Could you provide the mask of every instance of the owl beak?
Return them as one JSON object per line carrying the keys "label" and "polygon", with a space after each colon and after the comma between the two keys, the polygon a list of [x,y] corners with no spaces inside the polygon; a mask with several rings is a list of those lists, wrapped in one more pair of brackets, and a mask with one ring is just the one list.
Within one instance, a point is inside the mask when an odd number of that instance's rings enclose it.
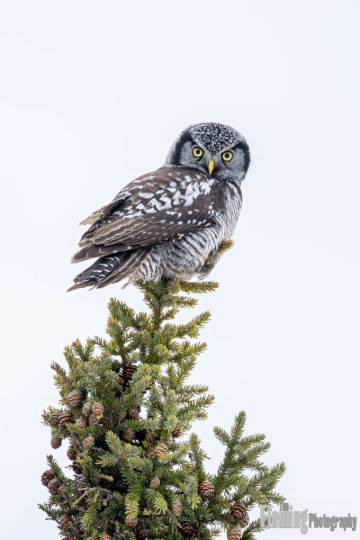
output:
{"label": "owl beak", "polygon": [[211,176],[213,172],[215,165],[215,163],[213,159],[211,159],[208,164],[208,169],[210,177]]}

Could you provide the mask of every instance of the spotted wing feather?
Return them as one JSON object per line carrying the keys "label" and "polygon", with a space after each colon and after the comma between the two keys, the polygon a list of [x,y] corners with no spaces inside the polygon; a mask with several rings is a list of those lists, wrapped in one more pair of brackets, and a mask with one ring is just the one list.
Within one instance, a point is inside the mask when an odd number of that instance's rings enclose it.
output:
{"label": "spotted wing feather", "polygon": [[178,239],[185,235],[213,225],[217,213],[219,213],[224,205],[223,192],[219,181],[191,169],[164,167],[155,172],[138,178],[123,189],[111,203],[93,214],[83,222],[92,226],[83,236],[79,244],[81,248],[74,257],[73,262],[149,246]]}

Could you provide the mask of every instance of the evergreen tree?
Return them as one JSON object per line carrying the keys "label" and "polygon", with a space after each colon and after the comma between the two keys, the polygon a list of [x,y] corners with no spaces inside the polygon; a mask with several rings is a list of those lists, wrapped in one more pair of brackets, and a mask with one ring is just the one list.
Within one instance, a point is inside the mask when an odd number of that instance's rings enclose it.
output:
{"label": "evergreen tree", "polygon": [[65,349],[65,357],[69,367],[67,371],[57,363],[52,364],[60,394],[60,408],[49,407],[43,414],[44,423],[51,427],[51,446],[56,449],[67,440],[71,474],[65,474],[52,456],[48,456],[48,468],[41,477],[50,494],[48,502],[39,506],[58,526],[62,537],[66,539],[117,540],[154,539],[179,540],[185,537],[201,540],[211,540],[225,528],[229,540],[253,539],[255,532],[261,530],[259,520],[249,523],[248,511],[260,503],[277,503],[284,499],[273,490],[285,469],[283,462],[269,469],[258,458],[271,447],[262,434],[244,436],[245,412],[238,414],[230,433],[219,427],[214,429],[215,436],[225,447],[224,457],[215,476],[206,472],[205,461],[207,457],[196,434],[189,432],[194,420],[206,418],[206,409],[214,401],[205,385],[188,384],[187,379],[195,365],[197,356],[205,350],[207,344],[195,341],[201,328],[210,318],[209,312],[202,313],[186,324],[175,324],[173,320],[181,308],[193,308],[197,302],[192,294],[212,292],[218,287],[214,282],[188,283],[162,280],[158,283],[137,283],[150,310],[137,314],[124,303],[115,299],[110,299],[106,340],[96,337],[82,345],[78,340]]}

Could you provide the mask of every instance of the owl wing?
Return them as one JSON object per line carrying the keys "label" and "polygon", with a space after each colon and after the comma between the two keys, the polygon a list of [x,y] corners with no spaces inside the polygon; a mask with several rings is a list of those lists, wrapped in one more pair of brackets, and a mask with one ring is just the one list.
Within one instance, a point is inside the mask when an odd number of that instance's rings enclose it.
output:
{"label": "owl wing", "polygon": [[138,178],[124,188],[109,205],[103,207],[81,223],[92,225],[80,240],[80,249],[73,259],[74,262],[119,252],[153,245],[178,239],[183,236],[214,225],[216,216],[224,206],[222,183],[192,169],[164,167],[155,172]]}

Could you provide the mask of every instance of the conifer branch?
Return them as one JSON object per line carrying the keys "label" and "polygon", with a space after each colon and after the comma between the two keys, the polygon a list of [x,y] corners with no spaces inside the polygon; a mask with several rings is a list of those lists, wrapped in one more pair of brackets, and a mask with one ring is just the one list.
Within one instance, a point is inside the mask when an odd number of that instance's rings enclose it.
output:
{"label": "conifer branch", "polygon": [[[248,511],[261,502],[279,503],[283,498],[274,490],[286,467],[281,463],[269,469],[259,458],[271,447],[262,434],[244,435],[246,417],[244,411],[237,415],[229,433],[219,426],[214,429],[214,435],[224,446],[224,456],[216,474],[212,476],[207,472],[206,463],[208,457],[195,433],[188,435],[194,420],[206,418],[208,408],[214,400],[206,385],[187,383],[199,355],[205,351],[206,343],[196,342],[202,328],[210,319],[210,312],[198,314],[186,323],[176,324],[174,320],[180,309],[192,309],[198,304],[193,295],[216,291],[218,284],[214,282],[178,282],[163,280],[156,283],[138,281],[135,285],[143,294],[148,311],[137,313],[123,302],[113,298],[109,301],[108,338],[96,337],[83,344],[78,340],[64,350],[68,369],[55,362],[52,366],[60,395],[60,408],[50,407],[43,413],[43,422],[51,428],[53,447],[69,442],[67,453],[74,476],[67,477],[53,457],[48,455],[48,468],[41,479],[50,491],[49,502],[38,506],[59,526],[61,536],[68,540],[91,538],[91,540],[179,540],[184,537],[196,540],[211,540],[223,529],[230,531],[241,523],[233,507],[241,503]],[[259,521],[252,521],[244,531],[243,539],[251,540],[260,529]],[[231,245],[224,243],[219,252],[209,257],[209,265]]]}

